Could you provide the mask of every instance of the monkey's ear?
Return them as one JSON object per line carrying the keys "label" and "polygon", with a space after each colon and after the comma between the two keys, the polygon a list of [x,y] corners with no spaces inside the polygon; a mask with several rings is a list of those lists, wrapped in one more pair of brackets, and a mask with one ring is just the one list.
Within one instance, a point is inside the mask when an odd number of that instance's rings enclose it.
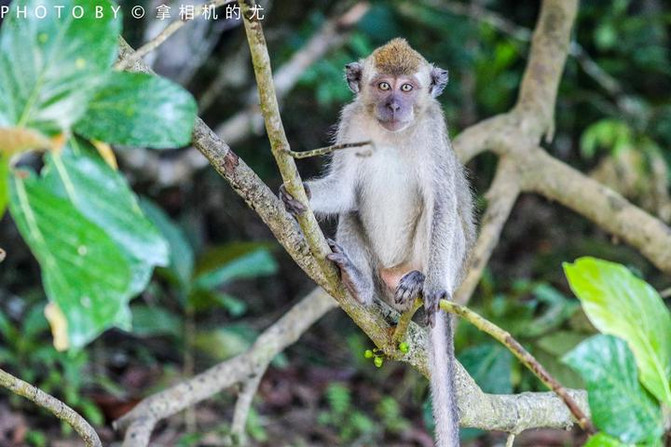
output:
{"label": "monkey's ear", "polygon": [[363,69],[361,64],[358,62],[353,62],[345,65],[346,79],[350,89],[355,93],[359,93],[360,89],[360,84],[362,77],[362,73]]}
{"label": "monkey's ear", "polygon": [[448,71],[444,69],[437,67],[432,67],[430,75],[431,79],[429,90],[432,97],[438,97],[443,91],[449,79]]}

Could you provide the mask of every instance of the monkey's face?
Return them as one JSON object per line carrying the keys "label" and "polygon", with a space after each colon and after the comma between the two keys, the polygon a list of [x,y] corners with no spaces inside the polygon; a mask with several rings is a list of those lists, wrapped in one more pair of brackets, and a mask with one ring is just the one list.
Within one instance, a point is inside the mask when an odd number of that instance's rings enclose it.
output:
{"label": "monkey's face", "polygon": [[411,124],[415,117],[415,106],[421,89],[421,85],[415,77],[403,76],[375,76],[368,85],[370,103],[375,117],[381,126],[387,130],[393,132],[400,131],[406,128]]}

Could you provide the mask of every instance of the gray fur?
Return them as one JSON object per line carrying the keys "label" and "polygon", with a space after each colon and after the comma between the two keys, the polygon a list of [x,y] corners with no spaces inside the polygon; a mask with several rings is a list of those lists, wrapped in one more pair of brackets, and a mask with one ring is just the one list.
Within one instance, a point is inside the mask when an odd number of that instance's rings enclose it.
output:
{"label": "gray fur", "polygon": [[[422,291],[431,333],[429,350],[433,407],[436,424],[437,445],[451,447],[459,446],[458,413],[454,391],[453,365],[454,361],[451,318],[438,308],[438,299],[450,299],[461,280],[468,252],[475,237],[472,197],[463,168],[451,147],[441,107],[435,99],[447,80],[447,72],[425,64],[414,77],[420,84],[421,92],[413,106],[414,118],[409,126],[395,132],[385,129],[371,112],[374,106],[367,80],[378,75],[368,59],[356,67],[356,74],[362,77],[355,101],[344,107],[335,143],[373,140],[372,154],[367,157],[357,156],[358,150],[339,151],[334,154],[327,175],[323,178],[306,182],[311,192],[310,206],[319,215],[339,215],[334,256],[329,255],[340,268],[346,286],[362,303],[370,303],[375,292],[401,311]],[[380,272],[407,268],[395,291],[386,286]]]}

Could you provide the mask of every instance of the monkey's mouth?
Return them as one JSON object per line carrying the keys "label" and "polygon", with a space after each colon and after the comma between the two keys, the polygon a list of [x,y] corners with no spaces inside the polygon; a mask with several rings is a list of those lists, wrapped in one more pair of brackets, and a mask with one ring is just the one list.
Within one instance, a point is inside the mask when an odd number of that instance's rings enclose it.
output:
{"label": "monkey's mouth", "polygon": [[391,119],[389,120],[378,120],[381,126],[387,130],[394,132],[402,130],[408,125],[409,122],[398,119]]}

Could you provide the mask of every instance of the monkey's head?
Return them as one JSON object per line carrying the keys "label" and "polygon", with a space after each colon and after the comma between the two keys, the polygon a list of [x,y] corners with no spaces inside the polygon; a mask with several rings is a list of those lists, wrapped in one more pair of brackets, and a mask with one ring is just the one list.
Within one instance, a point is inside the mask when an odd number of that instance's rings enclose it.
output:
{"label": "monkey's head", "polygon": [[448,71],[429,64],[418,52],[411,48],[405,39],[396,38],[376,50],[364,60],[346,65],[346,78],[350,88],[363,103],[368,111],[384,129],[394,132],[403,130],[410,126],[434,98],[441,94],[448,80]]}

